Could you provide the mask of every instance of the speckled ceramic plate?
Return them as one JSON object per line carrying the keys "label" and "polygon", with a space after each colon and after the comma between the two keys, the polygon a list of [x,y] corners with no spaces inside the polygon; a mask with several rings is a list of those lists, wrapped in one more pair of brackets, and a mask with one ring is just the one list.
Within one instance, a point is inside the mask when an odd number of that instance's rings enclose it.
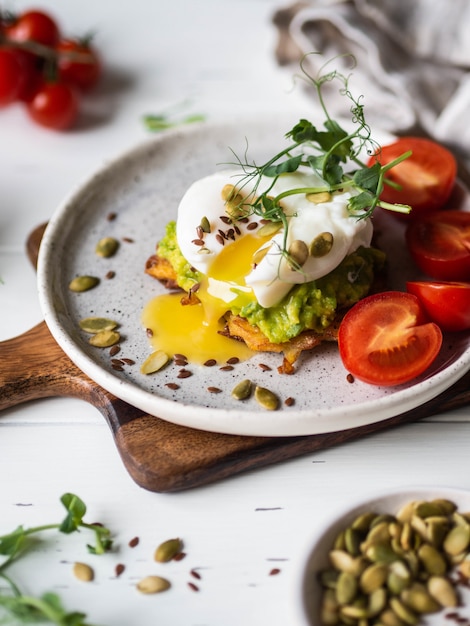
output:
{"label": "speckled ceramic plate", "polygon": [[[172,422],[206,430],[245,435],[286,436],[331,432],[376,422],[413,408],[437,395],[458,380],[470,366],[470,336],[466,333],[446,336],[440,357],[424,375],[410,384],[392,388],[375,387],[358,382],[350,384],[335,345],[324,345],[300,358],[294,376],[278,375],[281,356],[262,353],[226,372],[217,367],[189,366],[192,376],[183,380],[177,379],[178,367],[172,364],[154,375],[142,375],[139,366],[152,350],[140,319],[142,310],[151,298],[165,290],[143,271],[145,264],[163,234],[166,223],[175,217],[179,201],[186,188],[195,180],[234,160],[233,152],[243,156],[248,144],[250,158],[260,161],[285,146],[283,136],[300,118],[279,120],[235,121],[225,124],[204,123],[160,135],[115,160],[82,185],[58,209],[50,221],[41,246],[38,265],[38,285],[41,304],[46,323],[59,345],[81,370],[105,389],[134,406]],[[375,218],[379,245],[390,255],[390,288],[403,288],[405,279],[417,276],[404,245],[402,224],[382,212]],[[123,371],[113,369],[109,350],[90,347],[88,335],[80,330],[78,321],[92,315],[109,317],[119,322],[122,336],[120,357],[133,360],[135,365],[125,365]],[[243,377],[276,391],[281,398],[282,408],[275,412],[260,409],[253,398],[242,402],[233,401],[229,392]],[[67,286],[73,277],[87,274],[100,277],[100,285],[87,293],[72,293]],[[104,260],[95,254],[96,242],[107,235],[120,240],[118,254]],[[294,405],[288,407],[282,402],[289,397],[296,399]],[[468,209],[466,195],[456,200]],[[210,393],[207,387],[219,387],[223,393]],[[166,385],[177,382],[180,388],[174,391]],[[268,365],[271,371],[261,370],[260,363]]]}
{"label": "speckled ceramic plate", "polygon": [[[366,512],[395,515],[403,506],[412,501],[443,499],[451,500],[458,508],[459,513],[467,513],[470,509],[470,492],[461,488],[418,486],[399,489],[387,490],[381,493],[373,494],[359,502],[344,503],[339,510],[323,523],[313,536],[309,538],[293,562],[297,565],[292,581],[293,585],[293,622],[299,626],[321,626],[320,611],[321,590],[318,580],[319,573],[329,566],[328,553],[338,535],[360,515]],[[461,606],[445,609],[441,611],[423,616],[419,622],[419,626],[440,626],[453,623],[467,624],[470,619],[470,588],[464,584],[456,586],[461,602]]]}

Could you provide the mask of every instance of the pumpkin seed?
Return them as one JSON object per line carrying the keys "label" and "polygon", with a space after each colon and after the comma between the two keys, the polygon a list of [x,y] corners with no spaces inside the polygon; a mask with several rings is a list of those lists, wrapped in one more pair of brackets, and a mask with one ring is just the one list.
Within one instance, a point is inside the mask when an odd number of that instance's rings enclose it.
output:
{"label": "pumpkin seed", "polygon": [[160,562],[167,562],[173,559],[177,554],[181,552],[183,545],[182,541],[178,538],[173,538],[165,541],[158,546],[155,552],[154,557],[155,561]]}
{"label": "pumpkin seed", "polygon": [[106,348],[114,345],[118,343],[121,338],[120,333],[115,330],[102,330],[93,335],[89,338],[89,343],[95,347]]}
{"label": "pumpkin seed", "polygon": [[406,605],[408,607],[419,614],[425,614],[436,613],[441,609],[441,605],[432,597],[425,586],[415,582],[410,588],[403,591],[401,598]]}
{"label": "pumpkin seed", "polygon": [[226,184],[223,188],[221,194],[222,198],[225,203],[225,210],[227,214],[232,220],[236,220],[246,215],[246,212],[243,206],[243,197],[237,190],[235,186],[230,184]]}
{"label": "pumpkin seed", "polygon": [[428,544],[422,544],[418,550],[418,556],[428,574],[439,575],[443,575],[447,570],[447,564],[445,559],[437,549]]}
{"label": "pumpkin seed", "polygon": [[115,238],[111,237],[105,237],[100,239],[96,245],[95,251],[97,255],[104,258],[108,258],[114,255],[117,251],[119,246],[119,242]]}
{"label": "pumpkin seed", "polygon": [[383,586],[387,579],[389,571],[387,564],[375,563],[365,569],[360,578],[360,587],[362,591],[368,595],[377,589]]}
{"label": "pumpkin seed", "polygon": [[205,216],[204,215],[201,219],[200,226],[203,232],[207,234],[211,232],[211,228],[210,223],[207,217]]}
{"label": "pumpkin seed", "polygon": [[271,391],[265,388],[260,386],[256,386],[255,391],[255,398],[259,405],[263,408],[270,410],[277,410],[279,406],[279,400],[278,396]]}
{"label": "pumpkin seed", "polygon": [[168,580],[159,576],[153,576],[148,576],[140,580],[137,584],[137,588],[141,593],[146,594],[154,594],[162,592],[168,590],[171,586]]}
{"label": "pumpkin seed", "polygon": [[329,192],[325,191],[323,192],[311,193],[307,193],[306,195],[306,199],[310,202],[316,204],[330,202],[332,198],[332,194]]}
{"label": "pumpkin seed", "polygon": [[448,532],[444,540],[443,547],[446,553],[454,556],[460,554],[469,547],[470,541],[470,526],[457,525]]}
{"label": "pumpkin seed", "polygon": [[84,275],[75,277],[69,284],[69,289],[74,292],[84,292],[89,290],[95,287],[99,284],[99,278],[92,276],[88,275]]}
{"label": "pumpkin seed", "polygon": [[356,578],[351,572],[342,571],[338,578],[336,589],[336,597],[339,604],[342,605],[351,603],[354,599],[357,593],[358,589],[358,582]]}
{"label": "pumpkin seed", "polygon": [[332,233],[328,232],[322,232],[312,241],[309,248],[309,252],[312,257],[316,258],[320,258],[327,255],[331,251],[334,241],[334,237]]}
{"label": "pumpkin seed", "polygon": [[272,236],[278,232],[282,227],[282,222],[269,221],[257,230],[256,237],[267,237]]}
{"label": "pumpkin seed", "polygon": [[411,626],[415,626],[419,621],[419,617],[398,598],[393,596],[390,600],[390,606],[392,610],[397,616],[401,620],[406,624]]}
{"label": "pumpkin seed", "polygon": [[94,577],[94,572],[92,568],[87,564],[80,562],[75,562],[73,568],[73,572],[76,578],[84,582],[89,582],[93,581]]}
{"label": "pumpkin seed", "polygon": [[140,370],[142,374],[151,374],[156,372],[160,370],[169,362],[170,358],[168,354],[161,350],[157,350],[150,354],[142,364]]}
{"label": "pumpkin seed", "polygon": [[239,400],[244,400],[248,398],[251,394],[253,385],[250,379],[244,379],[237,384],[232,390],[231,394],[234,399]]}
{"label": "pumpkin seed", "polygon": [[107,318],[99,317],[89,317],[81,320],[79,323],[80,328],[86,332],[91,334],[95,334],[101,331],[110,330],[114,330],[119,324],[113,320]]}
{"label": "pumpkin seed", "polygon": [[458,599],[456,591],[453,585],[447,578],[440,576],[431,576],[428,581],[427,585],[430,595],[443,607],[454,607],[458,605]]}
{"label": "pumpkin seed", "polygon": [[290,245],[288,251],[288,255],[287,260],[288,264],[291,269],[296,270],[300,267],[302,267],[308,258],[309,252],[308,248],[305,242],[301,240],[294,240]]}

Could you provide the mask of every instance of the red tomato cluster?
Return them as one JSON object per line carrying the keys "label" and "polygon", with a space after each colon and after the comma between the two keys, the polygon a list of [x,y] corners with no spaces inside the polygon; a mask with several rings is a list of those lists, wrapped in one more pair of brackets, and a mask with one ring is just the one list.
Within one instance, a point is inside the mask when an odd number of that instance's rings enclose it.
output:
{"label": "red tomato cluster", "polygon": [[55,19],[43,11],[28,10],[15,17],[8,15],[0,15],[0,108],[15,102],[22,102],[32,119],[40,125],[57,130],[61,130],[71,127],[77,119],[79,108],[80,91],[90,90],[95,86],[101,75],[101,63],[96,51],[88,40],[67,39],[63,36]]}
{"label": "red tomato cluster", "polygon": [[404,137],[385,147],[371,159],[371,163],[377,159],[384,165],[410,149],[413,155],[395,167],[387,174],[400,188],[384,185],[381,198],[387,202],[409,204],[413,209],[407,217],[400,214],[400,219],[408,219],[405,241],[413,261],[430,280],[409,281],[406,286],[407,292],[391,291],[370,296],[356,304],[345,316],[339,330],[339,351],[345,367],[360,380],[377,385],[395,385],[407,382],[422,374],[436,358],[442,344],[442,332],[458,332],[470,329],[470,213],[450,207],[449,199],[455,185],[457,169],[455,158],[447,149],[430,140],[413,137]]}

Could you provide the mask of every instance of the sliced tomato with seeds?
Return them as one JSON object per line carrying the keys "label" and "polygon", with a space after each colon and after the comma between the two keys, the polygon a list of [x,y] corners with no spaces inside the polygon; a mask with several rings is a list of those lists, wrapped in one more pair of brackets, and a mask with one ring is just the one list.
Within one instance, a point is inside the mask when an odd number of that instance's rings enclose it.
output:
{"label": "sliced tomato with seeds", "polygon": [[411,281],[407,283],[407,291],[417,296],[430,319],[439,325],[442,330],[447,331],[462,331],[470,328],[470,283],[458,282],[420,281]]}
{"label": "sliced tomato with seeds", "polygon": [[414,261],[421,270],[430,277],[438,280],[470,282],[470,213],[457,210],[446,210],[433,212],[410,224],[406,232],[406,242],[411,255]]}
{"label": "sliced tomato with seeds", "polygon": [[456,159],[447,148],[429,139],[418,137],[407,136],[381,148],[380,152],[369,159],[369,166],[378,160],[384,166],[411,149],[411,156],[389,170],[385,178],[397,184],[399,188],[385,184],[380,197],[383,201],[410,205],[412,209],[411,214],[395,214],[407,220],[418,218],[425,212],[441,209],[449,198],[455,184],[457,172],[457,166]]}
{"label": "sliced tomato with seeds", "polygon": [[442,332],[434,322],[428,322],[423,309],[417,297],[409,293],[394,291],[390,291],[372,295],[356,303],[344,317],[339,329],[338,344],[341,358],[346,369],[357,378],[367,383],[385,386],[397,385],[410,381],[424,372],[433,362],[439,353],[442,343]]}

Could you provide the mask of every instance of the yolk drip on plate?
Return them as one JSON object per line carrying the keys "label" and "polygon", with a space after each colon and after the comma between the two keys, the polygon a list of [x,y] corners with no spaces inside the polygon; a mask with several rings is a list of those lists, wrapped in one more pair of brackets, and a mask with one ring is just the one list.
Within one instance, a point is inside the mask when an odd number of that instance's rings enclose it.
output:
{"label": "yolk drip on plate", "polygon": [[221,318],[233,306],[241,306],[254,299],[252,290],[245,285],[245,277],[252,267],[254,252],[269,238],[263,238],[252,235],[246,235],[233,242],[227,243],[211,264],[208,275],[204,277],[197,292],[200,303],[192,305],[181,305],[182,293],[174,293],[157,296],[146,305],[143,312],[142,321],[145,328],[151,329],[152,333],[151,343],[154,349],[161,349],[171,356],[175,354],[184,354],[189,361],[202,364],[209,359],[214,359],[221,363],[235,356],[244,361],[254,353],[244,343],[226,337],[220,334],[224,326]]}

